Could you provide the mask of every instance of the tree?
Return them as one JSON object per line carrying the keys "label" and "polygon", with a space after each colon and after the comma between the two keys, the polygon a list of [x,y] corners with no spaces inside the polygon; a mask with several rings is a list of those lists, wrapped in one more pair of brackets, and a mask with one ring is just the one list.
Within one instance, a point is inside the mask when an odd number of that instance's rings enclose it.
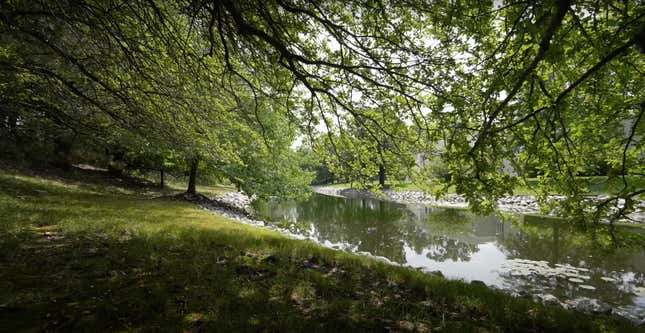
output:
{"label": "tree", "polygon": [[304,170],[310,171],[314,174],[314,178],[311,182],[312,185],[330,184],[336,182],[336,175],[330,171],[327,165],[320,160],[320,156],[314,152],[311,146],[303,144],[297,148],[296,153],[298,154],[298,158],[301,160],[300,167]]}
{"label": "tree", "polygon": [[[590,162],[607,152],[601,161],[616,170],[625,187],[599,207],[596,219],[606,213],[607,206],[624,199],[628,202],[645,191],[631,183],[629,175],[643,175],[643,64],[645,8],[636,1],[610,2],[553,0],[540,2],[446,1],[372,1],[360,2],[328,1],[179,1],[170,3],[151,0],[125,4],[59,0],[51,2],[14,1],[1,8],[3,71],[15,75],[31,75],[69,95],[64,101],[81,105],[127,130],[174,140],[172,146],[211,155],[214,160],[230,161],[239,149],[225,150],[226,140],[215,141],[222,151],[209,152],[213,126],[235,128],[233,118],[263,133],[257,112],[262,102],[284,108],[264,110],[280,114],[314,137],[316,125],[326,126],[329,163],[366,176],[385,148],[374,141],[432,149],[441,141],[446,151],[442,155],[452,175],[446,182],[465,195],[473,209],[482,212],[491,211],[499,197],[511,192],[521,178],[499,172],[508,160],[521,176],[528,167],[538,170],[542,202],[550,190],[568,195],[565,213],[589,220],[581,198],[588,192],[579,176]],[[368,140],[357,141],[337,129],[334,123],[356,123],[373,132]],[[412,125],[414,134],[401,137],[387,129],[388,118]],[[11,104],[10,109],[36,109],[33,99]],[[378,109],[388,116],[378,119],[372,110]],[[53,100],[37,91],[50,105]],[[238,110],[234,116],[224,110]],[[619,215],[631,209],[627,204]],[[71,108],[61,108],[69,116]],[[394,100],[397,107],[387,107]]]}
{"label": "tree", "polygon": [[[2,7],[2,28],[1,60],[4,104],[12,118],[6,121],[10,137],[23,138],[15,127],[35,128],[55,144],[54,150],[66,156],[73,145],[85,148],[94,147],[93,152],[105,151],[110,159],[107,164],[115,172],[119,173],[126,169],[148,169],[153,162],[156,168],[163,167],[166,153],[171,152],[176,161],[190,168],[188,192],[194,192],[199,161],[206,163],[208,168],[221,170],[246,158],[239,154],[246,151],[240,145],[258,150],[268,149],[264,126],[259,118],[265,107],[242,80],[223,72],[224,66],[213,57],[204,58],[204,51],[209,47],[199,31],[193,30],[190,17],[181,13],[186,7],[169,4],[143,3],[123,5],[114,3],[72,2],[25,2],[17,1]],[[273,111],[274,118],[287,117],[285,110]],[[75,142],[58,133],[64,130],[74,136]],[[43,122],[54,125],[47,128],[39,125]],[[22,90],[21,85],[29,87],[28,93]],[[245,175],[229,175],[239,178]]]}
{"label": "tree", "polygon": [[317,152],[328,164],[330,169],[335,173],[342,174],[352,182],[357,182],[357,186],[363,188],[370,186],[371,181],[375,179],[378,181],[378,187],[383,189],[386,185],[386,178],[389,176],[396,180],[404,179],[409,176],[415,162],[413,154],[420,142],[420,137],[415,135],[411,127],[399,119],[393,117],[394,113],[386,108],[394,106],[389,105],[362,111],[376,123],[355,119],[350,117],[333,128],[333,130],[321,135],[315,145]]}
{"label": "tree", "polygon": [[[323,113],[338,118],[346,113],[355,119],[379,123],[353,104],[353,96],[380,101],[401,98],[405,108],[392,111],[395,117],[413,122],[430,142],[443,141],[447,150],[444,155],[454,176],[449,182],[467,197],[473,209],[483,212],[493,209],[497,198],[511,192],[519,180],[512,175],[499,173],[505,160],[513,160],[515,167],[536,163],[542,178],[540,199],[544,200],[546,192],[555,190],[569,196],[567,214],[585,218],[581,197],[587,193],[579,175],[583,166],[599,149],[618,152],[615,157],[607,156],[606,162],[618,167],[623,175],[642,175],[642,141],[637,133],[642,129],[643,98],[642,93],[644,10],[634,1],[611,3],[561,1],[496,3],[490,2],[376,2],[342,4],[335,2],[224,2],[208,3],[219,16],[212,16],[222,44],[230,49],[257,50],[263,61],[255,61],[257,71],[267,64],[278,64],[292,73],[295,81],[307,90],[310,98],[309,114]],[[621,176],[625,187],[607,203],[632,198],[645,191],[630,184],[628,177]],[[245,56],[238,53],[227,53],[226,58]],[[581,138],[590,135],[595,139],[587,141]]]}

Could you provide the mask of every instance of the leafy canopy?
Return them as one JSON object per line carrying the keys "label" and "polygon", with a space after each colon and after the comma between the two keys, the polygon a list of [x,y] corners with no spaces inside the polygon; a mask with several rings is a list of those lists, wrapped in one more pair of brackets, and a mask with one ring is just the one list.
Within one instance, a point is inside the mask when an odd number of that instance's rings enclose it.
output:
{"label": "leafy canopy", "polygon": [[[276,139],[286,127],[314,139],[321,136],[329,163],[359,178],[375,174],[374,161],[406,166],[411,153],[439,153],[451,175],[442,181],[467,197],[473,209],[485,212],[494,208],[496,199],[511,192],[523,177],[535,172],[540,178],[540,200],[553,191],[568,195],[565,212],[585,219],[605,215],[608,207],[622,199],[628,203],[613,218],[630,211],[632,199],[645,191],[629,181],[631,176],[643,176],[643,93],[645,5],[638,1],[607,2],[562,0],[542,1],[323,1],[259,0],[94,2],[94,1],[9,1],[1,8],[3,90],[12,100],[11,108],[30,110],[44,107],[61,111],[61,120],[82,108],[98,119],[172,147],[206,154],[240,176],[254,163],[268,156],[289,158],[288,143]],[[624,185],[618,194],[600,205],[595,216],[585,216],[586,183],[580,176],[598,169],[611,170],[610,177],[620,177]],[[35,95],[24,96],[16,85],[36,83]],[[267,151],[243,153],[250,142],[265,144]],[[275,116],[288,121],[290,127],[279,121],[262,121]],[[510,164],[514,173],[500,172]],[[21,83],[12,83],[13,77],[22,77]],[[407,128],[391,122],[395,118]]]}

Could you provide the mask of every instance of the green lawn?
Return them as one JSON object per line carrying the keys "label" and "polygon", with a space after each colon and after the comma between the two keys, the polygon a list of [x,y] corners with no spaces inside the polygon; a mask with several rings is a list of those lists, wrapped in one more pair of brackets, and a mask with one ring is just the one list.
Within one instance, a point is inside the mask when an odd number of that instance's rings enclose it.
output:
{"label": "green lawn", "polygon": [[367,258],[323,248],[310,242],[288,239],[277,233],[243,225],[210,213],[185,202],[150,199],[151,190],[132,189],[47,179],[11,172],[0,172],[0,332],[102,332],[106,331],[231,332],[359,331],[484,332],[629,332],[638,330],[625,321],[605,316],[588,316],[515,298],[477,286],[430,276],[413,270],[395,267]]}
{"label": "green lawn", "polygon": [[[227,192],[236,191],[235,186],[225,185],[197,185],[196,188],[198,192],[203,194],[209,197],[213,197]],[[177,193],[181,192],[185,192],[187,188],[187,182],[171,181],[166,184],[166,188],[171,191]]]}

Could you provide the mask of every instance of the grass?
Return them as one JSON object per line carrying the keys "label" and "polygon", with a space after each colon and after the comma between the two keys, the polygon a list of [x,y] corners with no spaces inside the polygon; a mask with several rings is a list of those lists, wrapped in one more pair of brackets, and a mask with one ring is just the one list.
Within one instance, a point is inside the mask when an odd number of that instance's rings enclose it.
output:
{"label": "grass", "polygon": [[328,331],[351,331],[536,332],[634,332],[639,330],[626,321],[604,315],[590,316],[507,296],[483,287],[431,276],[409,269],[391,266],[368,258],[323,248],[309,242],[290,239],[274,232],[243,225],[205,211],[185,202],[150,199],[150,190],[123,188],[111,185],[86,184],[0,171],[0,332],[165,331],[169,332]]}
{"label": "grass", "polygon": [[[30,168],[0,159],[0,172],[18,174],[63,182],[69,186],[73,186],[77,189],[84,191],[118,194],[137,194],[145,196],[171,195],[186,192],[188,181],[186,177],[175,177],[168,175],[163,189],[158,186],[158,179],[153,178],[157,174],[137,174],[133,176],[127,175],[119,177],[112,176],[104,170],[85,165],[64,170],[56,168],[46,168],[40,167]],[[235,187],[231,185],[210,185],[196,184],[197,191],[207,196],[214,196],[228,192],[235,191]]]}
{"label": "grass", "polygon": [[[230,185],[199,185],[195,186],[197,191],[209,197],[213,197],[227,192],[236,191],[235,187]],[[173,192],[179,193],[180,192],[185,192],[187,188],[187,182],[177,181],[169,181],[166,185],[167,189]]]}

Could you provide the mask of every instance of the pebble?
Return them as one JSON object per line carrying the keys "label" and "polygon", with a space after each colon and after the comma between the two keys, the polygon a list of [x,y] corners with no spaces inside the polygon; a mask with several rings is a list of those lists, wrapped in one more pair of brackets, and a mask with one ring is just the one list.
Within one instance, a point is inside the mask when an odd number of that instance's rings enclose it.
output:
{"label": "pebble", "polygon": [[593,291],[593,290],[597,289],[596,288],[590,285],[579,285],[578,287],[582,289],[589,290]]}
{"label": "pebble", "polygon": [[642,287],[638,286],[640,287],[635,287],[634,289],[634,293],[640,296],[645,296],[645,287]]}

